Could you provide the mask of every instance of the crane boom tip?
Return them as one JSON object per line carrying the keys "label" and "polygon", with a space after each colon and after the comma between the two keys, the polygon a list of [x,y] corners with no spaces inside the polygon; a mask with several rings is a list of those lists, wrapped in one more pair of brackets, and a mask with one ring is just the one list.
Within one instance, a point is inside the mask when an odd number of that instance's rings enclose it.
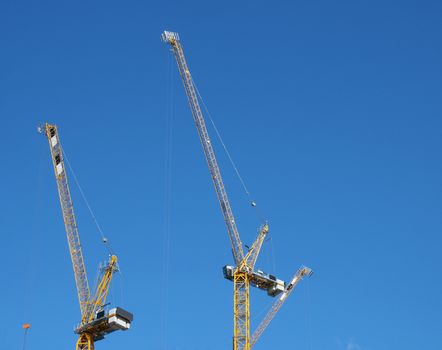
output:
{"label": "crane boom tip", "polygon": [[161,38],[163,42],[172,43],[180,40],[179,38],[179,34],[175,32],[165,31],[164,31],[161,36]]}

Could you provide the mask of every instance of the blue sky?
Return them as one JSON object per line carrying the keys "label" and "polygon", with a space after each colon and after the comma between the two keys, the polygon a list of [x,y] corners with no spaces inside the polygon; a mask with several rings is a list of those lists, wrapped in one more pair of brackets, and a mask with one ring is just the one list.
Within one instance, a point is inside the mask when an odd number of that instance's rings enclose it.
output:
{"label": "blue sky", "polygon": [[[21,349],[23,322],[31,322],[28,350],[74,348],[73,326],[79,321],[79,309],[47,143],[35,129],[44,120],[58,125],[62,142],[83,189],[103,229],[119,257],[122,274],[116,277],[108,300],[134,312],[135,320],[130,332],[109,335],[96,349],[121,349],[214,350],[230,348],[232,332],[232,284],[222,278],[221,266],[232,262],[227,235],[173,57],[159,36],[163,30],[179,31],[192,74],[252,194],[269,221],[272,237],[265,245],[257,266],[288,280],[302,263],[315,269],[313,278],[301,282],[256,346],[256,350],[269,348],[351,350],[442,348],[441,253],[442,165],[440,154],[442,147],[442,5],[440,1],[204,1],[75,1],[4,1],[0,2],[0,114],[2,122],[2,209],[0,213],[3,269],[1,296],[3,313],[0,334],[4,348]],[[243,241],[251,244],[259,224],[234,172],[210,129]],[[70,180],[90,281],[94,280],[99,262],[107,259],[98,232],[71,176]],[[256,326],[271,301],[260,291],[252,290],[252,326]]]}

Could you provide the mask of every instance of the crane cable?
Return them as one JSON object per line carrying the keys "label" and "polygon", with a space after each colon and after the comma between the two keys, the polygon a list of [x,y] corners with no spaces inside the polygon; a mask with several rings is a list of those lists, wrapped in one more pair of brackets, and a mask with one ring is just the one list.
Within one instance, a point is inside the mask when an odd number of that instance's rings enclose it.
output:
{"label": "crane cable", "polygon": [[[110,255],[114,255],[114,252],[110,244],[108,238],[104,234],[98,221],[90,205],[74,171],[69,161],[69,159],[64,149],[62,149],[62,152],[67,164],[69,169],[73,176],[74,181],[89,212],[96,226],[101,237],[101,241],[104,245]],[[95,286],[97,286],[99,282],[100,276],[103,269],[101,265],[98,270],[95,282]],[[114,283],[110,287],[111,296],[115,302]],[[120,286],[120,290],[121,302],[123,302],[123,281],[121,281]],[[123,273],[121,269],[119,264],[117,262],[117,271],[123,280]]]}
{"label": "crane cable", "polygon": [[71,173],[72,173],[74,181],[77,187],[78,188],[82,198],[85,203],[92,218],[96,226],[101,237],[101,240],[107,249],[110,255],[113,255],[113,252],[108,241],[108,238],[105,236],[91,207],[78,180],[74,171],[69,161],[69,159],[64,149],[62,149],[62,151],[64,158],[65,158]]}
{"label": "crane cable", "polygon": [[206,104],[199,91],[192,77],[191,76],[191,81],[203,106],[219,140],[238,178],[242,186],[244,191],[248,198],[249,202],[255,210],[258,217],[262,222],[267,222],[265,217],[257,206],[256,202],[251,195],[247,187],[243,178],[240,173],[238,168],[235,163],[226,145],[223,140],[219,131]]}
{"label": "crane cable", "polygon": [[306,290],[307,298],[307,322],[308,330],[307,335],[308,339],[307,339],[309,347],[310,350],[314,349],[313,348],[313,340],[312,321],[311,302],[310,283],[309,279],[308,278],[306,282],[307,286]]}
{"label": "crane cable", "polygon": [[173,120],[174,112],[173,108],[174,92],[174,81],[172,77],[173,62],[170,55],[168,55],[168,68],[166,74],[166,82],[168,82],[166,89],[166,133],[164,174],[164,196],[163,219],[163,257],[161,283],[161,288],[162,292],[161,299],[160,334],[161,349],[168,349],[168,323],[169,303],[168,303],[170,263],[171,229],[171,213],[172,191],[172,163],[173,141]]}
{"label": "crane cable", "polygon": [[[267,263],[270,267],[271,265],[271,271],[276,271],[276,262],[274,250],[275,250],[274,247],[272,236],[268,236],[265,241],[270,243],[266,245],[267,246],[267,250],[265,250],[267,258]],[[263,248],[266,249],[265,247]]]}
{"label": "crane cable", "polygon": [[[43,184],[43,169],[44,149],[42,148],[38,154],[38,162],[36,174],[36,186],[34,186],[35,199],[30,231],[31,235],[29,240],[27,240],[26,250],[24,252],[26,256],[24,278],[24,300],[22,304],[23,308],[23,319],[32,321],[33,317],[32,309],[34,292],[35,288],[31,288],[39,284],[35,282],[36,270],[38,268],[34,254],[35,248],[35,239],[38,235],[41,224],[41,216]],[[24,330],[23,341],[23,350],[26,350],[27,334],[31,327],[30,323],[25,323],[21,326]]]}

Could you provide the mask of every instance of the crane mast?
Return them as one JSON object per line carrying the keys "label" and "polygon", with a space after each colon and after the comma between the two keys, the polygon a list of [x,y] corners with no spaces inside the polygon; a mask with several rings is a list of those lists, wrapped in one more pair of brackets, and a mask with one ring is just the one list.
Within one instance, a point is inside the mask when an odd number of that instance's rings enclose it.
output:
{"label": "crane mast", "polygon": [[88,282],[78,230],[68,183],[62,148],[58,133],[57,126],[46,123],[43,127],[38,128],[39,132],[45,134],[48,139],[59,196],[60,203],[72,262],[81,315],[81,321],[74,331],[79,335],[76,345],[76,350],[94,350],[95,345],[95,341],[101,340],[106,335],[117,330],[128,330],[133,319],[132,314],[118,307],[110,310],[108,312],[104,309],[112,278],[114,273],[118,270],[116,255],[111,255],[106,265],[101,271],[101,275],[94,293],[91,294]]}
{"label": "crane mast", "polygon": [[[198,100],[197,92],[185,58],[178,34],[173,32],[165,31],[162,35],[162,40],[169,44],[176,60],[192,114],[208,165],[227,228],[235,261],[235,266],[227,266],[223,268],[225,278],[234,282],[234,327],[233,350],[251,350],[252,344],[250,334],[250,285],[266,291],[271,296],[275,296],[286,291],[287,284],[272,275],[267,274],[260,270],[254,271],[254,267],[264,240],[269,230],[268,225],[264,224],[259,230],[258,235],[252,246],[245,256],[242,247],[242,243],[237,229],[232,211],[222,179],[220,172]],[[275,310],[272,316],[264,320],[259,331],[260,336],[281,305]]]}

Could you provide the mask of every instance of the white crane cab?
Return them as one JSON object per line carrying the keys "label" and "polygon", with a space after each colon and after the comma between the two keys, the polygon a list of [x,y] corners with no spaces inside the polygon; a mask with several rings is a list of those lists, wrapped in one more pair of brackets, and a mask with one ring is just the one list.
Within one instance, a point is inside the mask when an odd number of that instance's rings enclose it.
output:
{"label": "white crane cab", "polygon": [[119,307],[116,307],[109,310],[102,309],[97,312],[94,320],[77,328],[75,331],[77,334],[88,333],[93,336],[94,341],[98,341],[103,339],[106,335],[118,330],[122,330],[124,331],[129,329],[133,320],[133,314]]}

